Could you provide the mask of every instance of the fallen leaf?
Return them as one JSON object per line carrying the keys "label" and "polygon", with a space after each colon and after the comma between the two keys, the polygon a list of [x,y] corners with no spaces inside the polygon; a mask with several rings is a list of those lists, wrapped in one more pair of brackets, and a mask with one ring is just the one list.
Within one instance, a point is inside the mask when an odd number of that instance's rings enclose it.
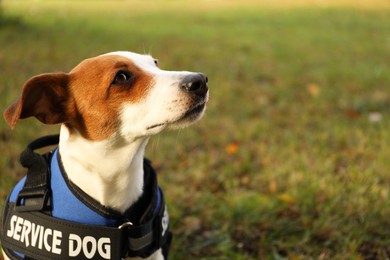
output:
{"label": "fallen leaf", "polygon": [[382,113],[378,112],[371,112],[368,117],[369,121],[373,123],[377,123],[382,121],[383,117]]}
{"label": "fallen leaf", "polygon": [[280,195],[279,196],[278,198],[282,201],[286,203],[293,204],[296,202],[296,198],[293,196],[289,194],[285,193],[284,193]]}
{"label": "fallen leaf", "polygon": [[383,189],[383,191],[382,189],[380,193],[383,199],[387,199],[389,195],[389,193],[388,189]]}
{"label": "fallen leaf", "polygon": [[232,155],[236,154],[238,151],[239,147],[237,143],[233,142],[226,146],[225,150],[227,154]]}
{"label": "fallen leaf", "polygon": [[277,184],[275,180],[270,180],[268,184],[268,186],[270,193],[276,193],[277,191]]}
{"label": "fallen leaf", "polygon": [[303,258],[301,256],[292,254],[290,255],[289,253],[288,258],[288,259],[293,260],[302,260]]}
{"label": "fallen leaf", "polygon": [[355,109],[347,109],[345,112],[345,114],[348,119],[353,119],[351,120],[359,118],[362,114],[361,112]]}
{"label": "fallen leaf", "polygon": [[243,176],[240,178],[241,182],[242,185],[246,185],[250,184],[251,180],[249,177],[250,176],[244,175],[246,176]]}
{"label": "fallen leaf", "polygon": [[320,94],[320,89],[319,85],[318,85],[314,83],[311,83],[306,86],[306,87],[309,94],[313,97],[318,97]]}

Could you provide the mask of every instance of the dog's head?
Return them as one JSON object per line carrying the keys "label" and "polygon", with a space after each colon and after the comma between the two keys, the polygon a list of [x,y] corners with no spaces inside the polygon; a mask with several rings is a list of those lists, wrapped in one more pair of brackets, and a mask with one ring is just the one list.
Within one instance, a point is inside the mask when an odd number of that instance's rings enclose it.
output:
{"label": "dog's head", "polygon": [[23,87],[20,97],[3,113],[8,124],[13,128],[21,118],[35,117],[45,124],[51,124],[64,123],[69,129],[71,133],[76,131],[85,138],[92,140],[102,140],[114,135],[119,135],[124,138],[129,139],[155,134],[166,128],[174,128],[183,127],[201,118],[204,113],[208,99],[207,77],[200,73],[169,71],[162,70],[158,67],[157,60],[148,55],[142,55],[130,52],[114,52],[85,60],[78,65],[70,73],[55,73],[38,75],[28,80]]}

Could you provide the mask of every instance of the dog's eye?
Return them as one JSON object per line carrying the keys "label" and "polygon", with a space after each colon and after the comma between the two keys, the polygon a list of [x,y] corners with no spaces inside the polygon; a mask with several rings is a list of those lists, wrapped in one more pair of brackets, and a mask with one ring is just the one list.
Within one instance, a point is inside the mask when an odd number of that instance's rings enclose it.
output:
{"label": "dog's eye", "polygon": [[156,59],[154,59],[154,62],[157,67],[158,67],[158,60]]}
{"label": "dog's eye", "polygon": [[119,71],[115,76],[114,80],[113,80],[112,84],[117,85],[128,85],[133,81],[133,77],[131,73],[126,71]]}

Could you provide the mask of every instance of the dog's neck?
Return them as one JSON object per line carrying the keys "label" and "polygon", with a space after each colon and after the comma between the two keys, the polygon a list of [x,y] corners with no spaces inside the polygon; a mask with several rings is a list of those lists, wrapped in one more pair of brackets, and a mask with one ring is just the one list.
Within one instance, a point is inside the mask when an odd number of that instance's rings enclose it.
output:
{"label": "dog's neck", "polygon": [[76,132],[71,133],[64,124],[61,128],[59,149],[61,156],[63,165],[69,179],[87,194],[105,206],[114,209],[123,213],[127,209],[139,198],[143,191],[143,160],[145,148],[149,138],[139,138],[135,139],[131,142],[126,142],[122,139],[113,137],[107,140],[94,142],[86,139]]}

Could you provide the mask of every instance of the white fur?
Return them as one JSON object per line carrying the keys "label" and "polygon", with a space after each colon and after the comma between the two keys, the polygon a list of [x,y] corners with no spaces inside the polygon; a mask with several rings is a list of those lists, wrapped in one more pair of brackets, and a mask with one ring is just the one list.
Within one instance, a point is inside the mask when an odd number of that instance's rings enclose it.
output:
{"label": "white fur", "polygon": [[78,133],[74,133],[70,136],[67,128],[63,125],[61,129],[59,149],[65,170],[70,180],[78,186],[85,192],[103,205],[108,206],[123,213],[142,193],[143,179],[143,154],[148,140],[147,138],[137,139],[131,142],[125,144],[122,138],[114,136],[107,140],[94,142],[85,139]]}
{"label": "white fur", "polygon": [[[123,212],[133,204],[142,194],[143,180],[143,162],[144,152],[150,136],[160,132],[167,127],[172,128],[183,127],[197,120],[202,116],[204,111],[197,117],[185,121],[180,120],[187,110],[199,104],[192,104],[189,100],[188,94],[179,89],[181,80],[192,72],[177,72],[160,70],[156,65],[155,60],[150,56],[127,52],[112,52],[104,55],[120,55],[129,59],[137,66],[153,76],[153,85],[142,100],[132,104],[124,103],[119,116],[120,120],[120,126],[114,134],[102,141],[89,141],[73,129],[71,133],[65,125],[61,125],[59,148],[65,170],[70,180],[90,196],[102,204],[113,209]],[[163,259],[162,252],[159,250],[148,259],[155,260]],[[208,97],[203,102],[207,102]]]}
{"label": "white fur", "polygon": [[[191,122],[177,122],[189,108],[187,94],[180,90],[179,84],[183,78],[192,72],[175,72],[162,70],[157,67],[153,58],[148,55],[143,55],[127,52],[114,52],[105,55],[120,55],[128,58],[145,71],[153,75],[154,85],[142,100],[134,104],[124,104],[120,116],[120,129],[106,140],[94,142],[85,139],[79,134],[74,132],[70,135],[69,131],[65,125],[61,127],[59,148],[64,167],[70,180],[90,196],[104,205],[122,212],[131,206],[139,197],[142,193],[143,181],[143,162],[144,152],[150,136],[156,134],[166,128],[183,127]],[[148,259],[156,260],[163,259],[160,249]]]}
{"label": "white fur", "polygon": [[[161,70],[156,66],[152,57],[129,52],[115,52],[104,55],[120,55],[128,58],[145,71],[151,73],[154,78],[154,84],[143,100],[134,104],[124,104],[120,117],[120,129],[107,139],[102,141],[90,141],[84,138],[80,134],[72,132],[71,136],[65,124],[61,128],[59,147],[65,169],[71,181],[76,184],[86,193],[104,205],[123,212],[142,195],[143,179],[143,163],[144,151],[150,136],[158,133],[167,127],[173,128],[187,125],[192,122],[177,122],[188,109],[187,94],[180,90],[179,84],[183,78],[192,72],[175,72]],[[161,126],[151,128],[154,124]]]}
{"label": "white fur", "polygon": [[[113,52],[105,55],[120,55],[136,61],[136,65],[141,67],[144,70],[152,74],[154,78],[154,86],[145,97],[143,101],[135,104],[127,104],[123,107],[122,116],[122,123],[121,132],[123,136],[130,139],[142,136],[149,136],[160,132],[167,127],[172,128],[184,127],[195,121],[187,122],[177,122],[180,118],[189,108],[189,103],[187,94],[180,90],[179,84],[183,78],[194,73],[186,71],[167,71],[159,69],[155,64],[153,58],[148,55],[141,55],[129,52]],[[147,128],[161,123],[161,126],[150,129]],[[208,100],[208,94],[204,102],[205,104]],[[203,113],[198,116],[198,119],[202,117]]]}

